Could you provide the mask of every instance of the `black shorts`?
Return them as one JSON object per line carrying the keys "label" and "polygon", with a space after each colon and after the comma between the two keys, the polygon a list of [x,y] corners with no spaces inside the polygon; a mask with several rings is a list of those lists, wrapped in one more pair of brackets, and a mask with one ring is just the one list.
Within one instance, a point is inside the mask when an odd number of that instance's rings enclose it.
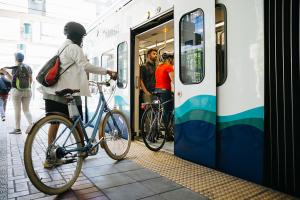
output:
{"label": "black shorts", "polygon": [[[46,113],[53,112],[57,112],[65,114],[65,115],[69,116],[68,107],[66,104],[61,103],[51,100],[45,99],[45,109]],[[81,116],[82,120],[83,118],[82,106],[81,105],[77,105],[77,107]]]}

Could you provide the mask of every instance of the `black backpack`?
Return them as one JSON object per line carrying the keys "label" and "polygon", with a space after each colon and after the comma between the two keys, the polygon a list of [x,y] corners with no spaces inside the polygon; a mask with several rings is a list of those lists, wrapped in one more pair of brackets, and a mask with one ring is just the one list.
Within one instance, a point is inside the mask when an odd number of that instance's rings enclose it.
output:
{"label": "black backpack", "polygon": [[30,73],[28,67],[23,64],[19,65],[21,66],[16,66],[14,70],[13,71],[13,75],[12,86],[15,88],[20,89],[18,90],[26,89],[30,88],[30,82],[29,77],[30,79]]}

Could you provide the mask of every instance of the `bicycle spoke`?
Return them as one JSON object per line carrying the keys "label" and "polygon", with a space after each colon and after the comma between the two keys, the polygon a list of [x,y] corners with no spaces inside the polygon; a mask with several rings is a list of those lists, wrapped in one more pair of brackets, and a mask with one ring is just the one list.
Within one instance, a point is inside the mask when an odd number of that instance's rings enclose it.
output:
{"label": "bicycle spoke", "polygon": [[125,118],[122,114],[117,111],[113,110],[115,111],[112,111],[106,115],[104,120],[103,121],[103,125],[102,129],[104,130],[103,135],[105,141],[105,145],[104,147],[109,156],[116,160],[121,159],[126,155],[129,149],[130,144],[131,140],[130,130]]}
{"label": "bicycle spoke", "polygon": [[157,151],[162,148],[165,142],[165,131],[162,131],[161,128],[163,124],[161,122],[161,112],[163,112],[159,109],[154,109],[150,107],[146,110],[143,116],[141,125],[142,129],[142,134],[143,140],[145,144],[150,150]]}

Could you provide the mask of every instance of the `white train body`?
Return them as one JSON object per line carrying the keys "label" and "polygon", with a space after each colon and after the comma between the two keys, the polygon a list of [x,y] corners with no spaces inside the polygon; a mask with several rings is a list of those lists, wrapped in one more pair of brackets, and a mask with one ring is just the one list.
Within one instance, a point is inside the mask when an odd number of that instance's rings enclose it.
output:
{"label": "white train body", "polygon": [[[186,1],[180,0],[132,0],[122,7],[113,11],[97,21],[91,28],[84,41],[84,48],[90,60],[96,64],[103,65],[113,70],[120,70],[120,63],[122,63],[122,79],[116,90],[111,104],[125,112],[131,122],[132,129],[138,136],[139,132],[140,78],[139,59],[144,47],[150,47],[164,40],[156,40],[153,44],[144,45],[147,36],[155,37],[154,33],[163,35],[162,30],[165,23],[171,31],[167,47],[175,53],[175,84],[174,88],[175,108],[175,133],[174,154],[184,159],[211,167],[262,184],[263,174],[264,134],[264,25],[263,0],[220,0],[216,2],[209,0],[190,0]],[[223,55],[226,71],[223,75],[223,80],[217,87],[217,60],[219,55]],[[221,3],[225,18],[223,24],[216,22],[216,10]],[[201,70],[189,72],[189,67],[196,66],[190,62],[201,63]],[[91,98],[87,103],[90,110],[96,105]],[[219,26],[223,26],[224,33],[216,33]],[[123,54],[117,51],[120,43],[122,47]],[[217,45],[219,38],[223,38],[219,45]],[[194,24],[194,30],[189,33],[189,28],[193,28]],[[189,55],[191,59],[198,59],[194,61],[188,60]],[[196,76],[189,79],[190,74]],[[151,23],[158,25],[152,27]],[[183,71],[189,75],[183,75]],[[189,66],[183,69],[184,65]]]}

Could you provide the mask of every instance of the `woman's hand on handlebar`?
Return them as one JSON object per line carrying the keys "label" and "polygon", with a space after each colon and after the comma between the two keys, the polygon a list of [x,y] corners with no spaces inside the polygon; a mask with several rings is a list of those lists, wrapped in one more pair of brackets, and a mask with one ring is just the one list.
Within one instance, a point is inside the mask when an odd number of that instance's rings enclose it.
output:
{"label": "woman's hand on handlebar", "polygon": [[112,70],[107,70],[107,74],[109,75],[112,80],[116,80],[117,78],[117,72],[111,71]]}

